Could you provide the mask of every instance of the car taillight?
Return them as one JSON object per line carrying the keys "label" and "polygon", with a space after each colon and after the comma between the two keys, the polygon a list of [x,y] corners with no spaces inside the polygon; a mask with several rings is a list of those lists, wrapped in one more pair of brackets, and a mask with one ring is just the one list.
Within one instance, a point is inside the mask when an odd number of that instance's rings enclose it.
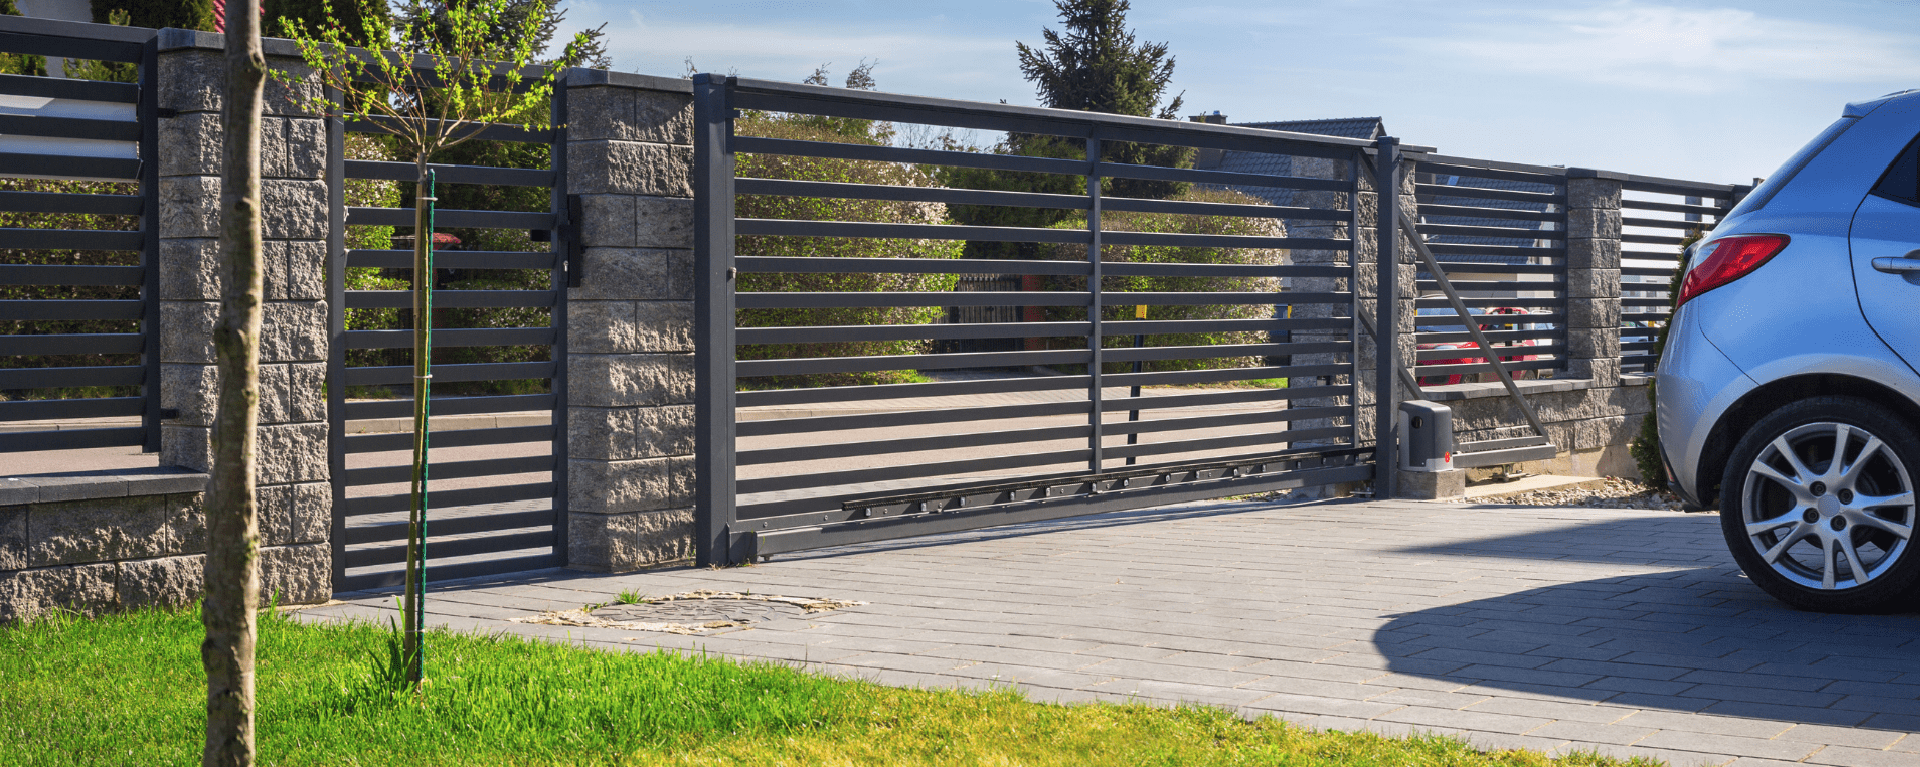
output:
{"label": "car taillight", "polygon": [[1694,297],[1743,277],[1765,263],[1785,248],[1789,242],[1788,236],[1769,234],[1724,237],[1711,243],[1699,256],[1702,260],[1687,273],[1675,304],[1676,309]]}

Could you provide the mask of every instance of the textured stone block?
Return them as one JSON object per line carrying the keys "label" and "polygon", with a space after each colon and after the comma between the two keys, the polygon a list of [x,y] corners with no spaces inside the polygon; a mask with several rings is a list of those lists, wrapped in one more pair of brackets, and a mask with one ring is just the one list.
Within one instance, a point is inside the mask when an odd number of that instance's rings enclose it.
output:
{"label": "textured stone block", "polygon": [[29,565],[33,567],[170,556],[201,551],[205,548],[205,521],[198,494],[178,494],[95,499],[38,504],[28,507]]}
{"label": "textured stone block", "polygon": [[162,422],[162,441],[159,463],[163,466],[176,466],[198,471],[210,471],[212,464],[212,452],[210,438],[210,428],[203,426],[179,425],[168,422]]}
{"label": "textured stone block", "polygon": [[686,198],[656,197],[633,197],[636,212],[634,246],[665,248],[693,248],[694,201]]}
{"label": "textured stone block", "polygon": [[625,514],[595,514],[574,512],[569,515],[569,568],[594,572],[621,572],[686,560],[693,556],[693,511],[690,507],[657,512]]}
{"label": "textured stone block", "polygon": [[1571,238],[1567,244],[1568,270],[1601,269],[1619,269],[1621,265],[1621,243],[1616,239]]}
{"label": "textured stone block", "polygon": [[1567,275],[1567,297],[1571,299],[1588,298],[1617,299],[1621,294],[1621,277],[1619,269],[1569,269]]}
{"label": "textured stone block", "polygon": [[578,236],[583,247],[590,248],[613,247],[625,248],[636,247],[636,196],[622,194],[602,194],[598,195],[580,195],[581,219],[578,223]]}
{"label": "textured stone block", "polygon": [[1567,361],[1566,377],[1577,379],[1586,379],[1594,381],[1597,386],[1613,386],[1620,381],[1620,362],[1619,358],[1594,359],[1572,358]]}
{"label": "textured stone block", "polygon": [[326,298],[327,286],[326,277],[328,268],[326,242],[317,240],[269,240],[264,242],[263,257],[266,270],[265,278],[267,297],[272,300],[322,300]]}
{"label": "textured stone block", "polygon": [[1621,212],[1617,209],[1578,208],[1568,208],[1567,214],[1568,224],[1567,237],[1574,238],[1619,239],[1621,232]]}
{"label": "textured stone block", "polygon": [[152,606],[178,607],[187,605],[200,598],[204,592],[204,555],[192,555],[121,563],[117,581],[116,600],[121,609]]}
{"label": "textured stone block", "polygon": [[288,365],[261,364],[259,368],[259,404],[258,419],[261,424],[285,423],[291,420],[289,416],[288,398],[289,392],[288,380],[290,373]]}
{"label": "textured stone block", "polygon": [[1467,476],[1467,471],[1458,469],[1444,471],[1428,472],[1416,472],[1402,471],[1398,472],[1397,497],[1404,497],[1422,499],[1444,499],[1459,498],[1465,495]]}
{"label": "textured stone block", "polygon": [[692,263],[690,251],[659,249],[587,248],[582,255],[585,271],[580,287],[569,289],[569,300],[692,300]]}
{"label": "textured stone block", "polygon": [[1637,432],[1639,419],[1623,415],[1579,421],[1573,424],[1574,442],[1569,447],[1573,449],[1585,449],[1627,444]]}
{"label": "textured stone block", "polygon": [[322,179],[325,173],[327,141],[324,122],[318,119],[298,118],[274,118],[263,121],[261,166],[263,178],[272,179]]}
{"label": "textured stone block", "polygon": [[1617,300],[1599,299],[1575,299],[1567,301],[1568,327],[1598,328],[1618,328],[1622,317],[1620,304]]}
{"label": "textured stone block", "polygon": [[184,300],[213,301],[220,300],[223,280],[217,249],[218,240],[213,239],[161,239],[160,244],[159,266],[160,272],[160,297],[164,300]]}
{"label": "textured stone block", "polygon": [[692,150],[690,146],[675,146],[627,141],[569,141],[567,152],[570,184],[574,193],[583,194],[617,193],[667,197],[691,197]]}
{"label": "textured stone block", "polygon": [[162,177],[203,175],[208,176],[220,176],[222,169],[223,134],[220,114],[216,112],[185,112],[176,117],[158,119],[159,173]]}
{"label": "textured stone block", "polygon": [[28,508],[23,506],[0,507],[0,570],[15,570],[29,567],[28,524]]}
{"label": "textured stone block", "polygon": [[684,456],[624,461],[568,460],[568,508],[575,512],[606,514],[660,510],[690,505],[692,496],[692,457]]}
{"label": "textured stone block", "polygon": [[634,100],[635,106],[632,140],[669,144],[691,145],[693,133],[692,98],[690,94],[672,93],[656,91],[636,91]]}
{"label": "textured stone block", "polygon": [[321,603],[331,598],[331,554],[327,543],[315,543],[280,547],[265,547],[261,549],[261,598],[263,603],[274,600],[280,605]]}
{"label": "textured stone block", "polygon": [[288,401],[289,405],[289,420],[296,422],[322,422],[327,419],[326,384],[326,362],[290,365]]}
{"label": "textured stone block", "polygon": [[324,542],[328,539],[332,501],[331,484],[324,482],[266,486],[258,488],[259,524],[263,545],[280,546],[292,544]]}
{"label": "textured stone block", "polygon": [[[217,112],[221,109],[225,80],[225,64],[220,52],[195,49],[165,51],[159,55],[159,106],[184,112],[199,111]],[[263,114],[273,116],[287,115],[312,116],[302,106],[318,97],[321,89],[308,68],[296,59],[275,57],[269,59],[269,68],[292,74],[297,83],[292,87],[270,78],[265,85],[262,103]]]}
{"label": "textured stone block", "polygon": [[691,301],[641,301],[634,304],[634,351],[659,353],[678,352],[693,353],[694,305]]}
{"label": "textured stone block", "polygon": [[634,334],[638,329],[634,319],[634,301],[570,301],[567,307],[567,341],[569,354],[602,354],[637,352],[638,344]]}
{"label": "textured stone block", "polygon": [[167,422],[173,424],[200,426],[210,426],[216,406],[218,379],[217,368],[210,364],[162,364],[161,369],[161,407],[179,409],[179,417]]}
{"label": "textured stone block", "polygon": [[569,404],[596,407],[611,407],[691,404],[693,395],[694,372],[692,355],[620,355],[568,354]]}
{"label": "textured stone block", "polygon": [[161,301],[160,306],[160,354],[163,362],[212,364],[215,360],[211,333],[218,315],[218,304],[210,302]]}
{"label": "textured stone block", "polygon": [[642,408],[636,411],[635,427],[636,453],[641,457],[693,455],[694,449],[695,414],[693,405],[677,406]]}
{"label": "textured stone block", "polygon": [[628,460],[640,457],[637,453],[637,408],[605,408],[569,407],[568,412],[568,444],[568,458],[603,461]]}
{"label": "textured stone block", "polygon": [[54,609],[71,609],[89,615],[95,615],[114,605],[116,601],[116,585],[120,565],[113,563],[105,563],[0,572],[0,623],[16,622],[37,617]]}
{"label": "textured stone block", "polygon": [[267,179],[262,182],[262,234],[266,239],[323,240],[327,237],[328,217],[328,198],[325,182],[319,181]]}
{"label": "textured stone block", "polygon": [[692,104],[690,95],[639,90],[615,86],[572,88],[568,94],[569,138],[575,141],[612,140],[637,141],[665,144],[692,144]]}
{"label": "textured stone block", "polygon": [[1572,178],[1567,181],[1568,205],[1569,209],[1619,209],[1622,189],[1621,182],[1614,180]]}
{"label": "textured stone block", "polygon": [[323,422],[277,425],[264,425],[258,428],[258,469],[257,480],[260,485],[283,484],[326,480],[328,476],[327,443],[328,426]]}
{"label": "textured stone block", "polygon": [[[218,236],[218,210],[221,182],[217,176],[162,177],[159,182],[160,238],[213,238]],[[324,228],[324,213],[321,218]]]}
{"label": "textured stone block", "polygon": [[328,312],[325,301],[269,301],[263,307],[260,356],[263,362],[294,362],[325,361],[327,353]]}

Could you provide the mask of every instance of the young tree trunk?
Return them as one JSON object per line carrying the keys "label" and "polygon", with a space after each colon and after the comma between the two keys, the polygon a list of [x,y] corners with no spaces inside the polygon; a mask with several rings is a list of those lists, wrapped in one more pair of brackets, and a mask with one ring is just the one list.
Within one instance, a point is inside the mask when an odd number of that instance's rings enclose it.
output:
{"label": "young tree trunk", "polygon": [[224,100],[223,185],[221,195],[219,249],[224,267],[222,305],[213,332],[220,384],[212,434],[213,462],[206,498],[207,540],[202,657],[208,685],[206,732],[204,767],[238,767],[255,763],[255,650],[259,596],[259,538],[255,492],[256,437],[259,397],[258,364],[263,292],[260,173],[261,115],[265,63],[260,40],[258,4],[232,1],[226,7],[226,90]]}
{"label": "young tree trunk", "polygon": [[414,445],[412,459],[409,524],[402,607],[403,613],[403,657],[407,682],[418,684],[423,676],[422,608],[424,547],[428,425],[427,418],[431,387],[429,336],[431,313],[429,294],[433,277],[429,259],[432,236],[428,211],[433,193],[425,175],[426,158],[423,153],[418,160],[419,178],[416,184],[413,284],[413,355],[414,369],[413,392]]}

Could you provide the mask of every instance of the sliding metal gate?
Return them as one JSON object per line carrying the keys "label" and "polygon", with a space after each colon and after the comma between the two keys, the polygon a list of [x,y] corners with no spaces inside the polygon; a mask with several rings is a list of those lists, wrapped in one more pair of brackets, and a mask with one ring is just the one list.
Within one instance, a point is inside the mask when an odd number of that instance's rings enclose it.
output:
{"label": "sliding metal gate", "polygon": [[[697,439],[697,547],[701,564],[734,563],[781,552],[1374,478],[1376,460],[1391,461],[1392,442],[1363,446],[1358,418],[1380,427],[1388,408],[1360,409],[1360,378],[1392,387],[1392,359],[1363,373],[1355,368],[1360,322],[1351,285],[1372,283],[1377,270],[1355,258],[1355,228],[1396,229],[1394,199],[1359,217],[1364,172],[1381,167],[1383,188],[1397,189],[1398,143],[896,95],[703,75],[695,77]],[[1054,137],[1055,157],[893,146],[882,141],[809,138],[808,127],[866,121]],[[1316,177],[1201,171],[1103,160],[1120,143],[1307,157]],[[916,181],[954,168],[1068,182],[1077,193],[979,191]],[[1064,211],[1068,220],[1048,226],[960,226],[938,214],[957,205]],[[1027,291],[956,291],[933,275],[1023,275]],[[956,306],[1028,306],[1022,322],[940,322]],[[1141,181],[1192,183],[1192,192],[1168,198],[1114,196],[1102,187]],[[965,258],[928,242],[1013,243],[1013,257]],[[935,353],[934,341],[1016,339],[1013,351]],[[1231,190],[1248,186],[1294,189],[1294,206],[1279,207]],[[1391,300],[1377,306],[1382,326],[1397,327]],[[897,244],[893,251],[845,247],[877,239]],[[900,221],[899,204],[917,205],[922,221]],[[1279,219],[1315,236],[1280,236]],[[737,218],[736,204],[775,215]],[[1394,295],[1395,270],[1386,269],[1382,294]],[[747,134],[763,126],[782,126],[779,137]]]}
{"label": "sliding metal gate", "polygon": [[[569,230],[565,176],[564,127],[532,132],[511,124],[488,126],[477,140],[547,144],[551,167],[534,169],[432,164],[442,196],[454,185],[547,190],[546,211],[436,210],[436,224],[443,229],[524,230],[537,245],[533,252],[471,249],[469,244],[437,246],[434,265],[443,288],[436,290],[428,544],[428,580],[437,581],[565,565],[565,370],[565,292]],[[334,509],[334,590],[339,591],[399,586],[404,567],[412,429],[411,360],[367,360],[361,350],[405,350],[413,346],[410,324],[398,329],[358,329],[375,318],[349,314],[354,310],[388,310],[410,317],[412,249],[348,249],[348,227],[412,227],[414,209],[349,206],[348,180],[374,180],[411,184],[417,173],[410,162],[346,159],[347,134],[377,132],[372,123],[332,121],[329,150],[333,249],[331,312],[333,334],[328,381]],[[369,286],[391,289],[348,289],[349,268],[361,282],[378,275],[393,280]],[[485,361],[449,362],[444,355],[454,350],[489,350],[473,356]],[[554,90],[553,123],[559,127],[564,110],[564,88]],[[485,286],[518,283],[538,285],[539,289],[498,289]],[[486,313],[461,310],[504,308],[523,311]]]}

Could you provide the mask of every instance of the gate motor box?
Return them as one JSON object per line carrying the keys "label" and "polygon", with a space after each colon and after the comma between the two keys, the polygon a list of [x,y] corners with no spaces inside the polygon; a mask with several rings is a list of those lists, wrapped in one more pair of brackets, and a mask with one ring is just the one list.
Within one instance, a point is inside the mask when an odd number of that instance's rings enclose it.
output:
{"label": "gate motor box", "polygon": [[1397,432],[1400,440],[1401,470],[1427,472],[1453,470],[1454,439],[1451,410],[1448,406],[1426,400],[1409,400],[1400,403],[1397,419]]}

